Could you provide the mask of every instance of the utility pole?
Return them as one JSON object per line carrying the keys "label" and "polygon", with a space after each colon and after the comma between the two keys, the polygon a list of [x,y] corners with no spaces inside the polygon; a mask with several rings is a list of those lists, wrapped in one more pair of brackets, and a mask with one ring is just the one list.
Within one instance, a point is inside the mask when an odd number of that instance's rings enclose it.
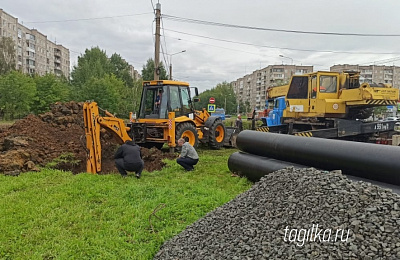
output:
{"label": "utility pole", "polygon": [[154,80],[159,80],[160,69],[159,66],[160,45],[160,27],[161,9],[161,5],[162,4],[158,3],[156,5],[156,23],[155,42],[155,48],[154,73]]}

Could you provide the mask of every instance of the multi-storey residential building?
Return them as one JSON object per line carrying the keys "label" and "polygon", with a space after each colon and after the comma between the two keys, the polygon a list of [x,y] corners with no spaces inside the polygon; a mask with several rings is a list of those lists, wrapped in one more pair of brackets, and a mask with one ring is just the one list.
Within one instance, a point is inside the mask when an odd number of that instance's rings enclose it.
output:
{"label": "multi-storey residential building", "polygon": [[131,77],[135,80],[140,79],[141,77],[141,76],[137,70],[131,65],[129,65],[129,73]]}
{"label": "multi-storey residential building", "polygon": [[251,108],[255,108],[257,110],[262,110],[265,108],[266,94],[266,89],[271,86],[288,82],[292,75],[302,74],[309,73],[313,71],[313,66],[280,65],[269,65],[268,67],[258,70],[257,70],[250,74],[244,76],[231,83],[237,98],[237,102],[240,102],[244,104],[249,103]]}
{"label": "multi-storey residential building", "polygon": [[57,75],[63,75],[68,78],[70,73],[70,54],[68,49],[61,45],[54,43],[46,38],[48,37],[35,29],[30,29],[19,23],[17,18],[14,17],[0,9],[0,37],[10,37],[15,42],[16,56],[16,69],[17,69],[25,73],[43,75],[47,73],[53,73]]}
{"label": "multi-storey residential building", "polygon": [[374,65],[360,66],[362,65],[354,65],[344,64],[342,65],[335,65],[329,68],[330,70],[336,72],[340,72],[348,70],[359,71],[360,73],[360,81],[370,83],[386,83],[391,85],[396,88],[400,88],[400,67],[396,66]]}

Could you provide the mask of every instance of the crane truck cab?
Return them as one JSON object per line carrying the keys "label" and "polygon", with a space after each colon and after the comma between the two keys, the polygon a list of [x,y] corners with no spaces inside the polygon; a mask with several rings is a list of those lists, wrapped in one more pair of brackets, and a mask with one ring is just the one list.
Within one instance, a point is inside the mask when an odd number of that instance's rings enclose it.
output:
{"label": "crane truck cab", "polygon": [[286,133],[290,134],[330,138],[338,138],[350,136],[364,136],[384,132],[388,133],[394,131],[395,126],[394,122],[371,122],[367,123],[357,119],[365,119],[371,115],[373,107],[379,106],[396,105],[399,95],[399,90],[385,84],[379,84],[359,83],[359,72],[350,71],[341,73],[319,71],[307,74],[292,76],[289,85],[273,88],[268,90],[267,102],[266,107],[270,109],[268,116],[262,119],[264,125],[256,130],[258,131]]}

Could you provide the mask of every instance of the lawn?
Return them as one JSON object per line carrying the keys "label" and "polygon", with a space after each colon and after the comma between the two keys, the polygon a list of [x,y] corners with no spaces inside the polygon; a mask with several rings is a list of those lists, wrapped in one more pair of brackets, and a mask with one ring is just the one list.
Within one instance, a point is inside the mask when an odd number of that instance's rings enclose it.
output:
{"label": "lawn", "polygon": [[[144,172],[140,180],[133,177],[122,178],[117,174],[102,175],[80,174],[76,175],[66,172],[44,169],[40,172],[23,174],[18,177],[0,175],[0,258],[7,259],[151,259],[156,253],[163,242],[177,234],[186,227],[217,207],[229,201],[239,194],[250,188],[251,183],[243,178],[231,177],[227,164],[228,156],[237,150],[231,149],[224,149],[216,151],[199,150],[200,160],[195,171],[186,172],[173,161],[167,161],[167,167],[162,170],[150,173]],[[153,213],[158,208],[157,212]]]}

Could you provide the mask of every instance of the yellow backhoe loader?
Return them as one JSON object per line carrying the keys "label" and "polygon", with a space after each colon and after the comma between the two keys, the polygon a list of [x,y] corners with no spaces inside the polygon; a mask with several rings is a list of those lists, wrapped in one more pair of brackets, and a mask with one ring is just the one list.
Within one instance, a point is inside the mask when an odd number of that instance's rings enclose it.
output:
{"label": "yellow backhoe loader", "polygon": [[197,88],[190,88],[188,83],[184,82],[168,80],[159,80],[157,81],[145,81],[143,84],[143,89],[139,111],[137,115],[131,114],[131,123],[125,124],[123,119],[114,117],[111,113],[104,111],[105,115],[101,116],[99,112],[99,108],[96,102],[85,102],[83,108],[85,128],[86,142],[88,153],[87,168],[87,172],[96,173],[101,171],[101,157],[100,128],[102,127],[113,133],[117,141],[121,144],[128,140],[134,140],[138,145],[149,148],[154,147],[161,148],[166,143],[171,151],[176,147],[177,139],[183,138],[196,148],[199,143],[207,144],[211,149],[219,149],[224,145],[231,146],[234,141],[235,132],[235,128],[229,127],[225,127],[222,121],[219,117],[210,115],[204,108],[196,111],[193,104],[199,100],[191,97],[191,89],[195,90],[195,96],[199,96]]}

